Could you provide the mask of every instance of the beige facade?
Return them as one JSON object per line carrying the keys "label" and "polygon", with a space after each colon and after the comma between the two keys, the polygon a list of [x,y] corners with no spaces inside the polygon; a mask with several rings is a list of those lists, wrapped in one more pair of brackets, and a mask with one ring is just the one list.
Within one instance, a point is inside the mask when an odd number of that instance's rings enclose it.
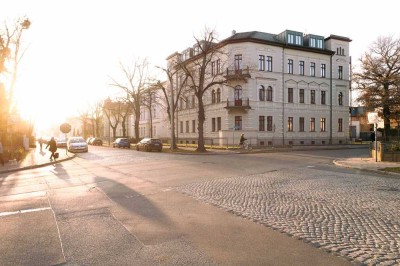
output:
{"label": "beige facade", "polygon": [[[206,143],[222,146],[237,143],[242,132],[253,145],[288,145],[344,143],[349,139],[349,109],[350,63],[349,48],[350,38],[331,35],[327,38],[316,35],[307,35],[293,31],[285,31],[277,35],[259,32],[237,33],[219,43],[224,54],[214,60],[216,64],[209,66],[209,75],[219,75],[229,81],[226,85],[216,86],[207,92],[204,99],[206,119],[204,127]],[[197,106],[192,93],[190,91],[182,96],[176,116],[178,143],[197,143]],[[169,121],[160,117],[156,137],[169,138]],[[180,54],[175,54],[186,60],[191,58],[190,49]],[[142,121],[141,126],[145,126],[146,121]],[[160,125],[167,122],[167,126]]]}

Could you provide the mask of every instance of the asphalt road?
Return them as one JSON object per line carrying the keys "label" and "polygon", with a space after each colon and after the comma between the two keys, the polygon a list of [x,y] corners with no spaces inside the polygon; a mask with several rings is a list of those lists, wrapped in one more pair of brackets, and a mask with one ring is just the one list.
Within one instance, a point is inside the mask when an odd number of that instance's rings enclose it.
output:
{"label": "asphalt road", "polygon": [[399,245],[400,241],[400,179],[356,170],[338,168],[331,163],[334,158],[367,156],[368,151],[364,149],[255,154],[201,155],[183,155],[153,152],[149,153],[130,150],[91,146],[89,153],[78,154],[78,158],[51,166],[0,176],[0,265],[269,265],[344,265],[357,264],[400,265]]}

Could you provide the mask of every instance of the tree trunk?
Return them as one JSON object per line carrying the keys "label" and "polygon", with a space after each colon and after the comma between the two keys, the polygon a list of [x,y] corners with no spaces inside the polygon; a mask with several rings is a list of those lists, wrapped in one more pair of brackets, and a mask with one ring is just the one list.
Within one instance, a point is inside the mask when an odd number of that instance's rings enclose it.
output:
{"label": "tree trunk", "polygon": [[390,109],[388,105],[386,103],[383,107],[383,111],[384,125],[384,139],[385,141],[389,141],[390,139]]}
{"label": "tree trunk", "polygon": [[205,147],[204,138],[204,124],[205,118],[204,107],[202,97],[197,97],[198,101],[198,142],[198,146],[196,150],[198,152],[204,152],[206,151]]}

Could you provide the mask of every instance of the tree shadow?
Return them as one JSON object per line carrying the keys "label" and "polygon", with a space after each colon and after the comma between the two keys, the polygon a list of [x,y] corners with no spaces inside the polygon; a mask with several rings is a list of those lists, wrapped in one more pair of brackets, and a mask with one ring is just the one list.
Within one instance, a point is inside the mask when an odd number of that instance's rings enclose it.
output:
{"label": "tree shadow", "polygon": [[114,202],[128,211],[133,214],[141,216],[141,217],[152,221],[162,225],[166,225],[170,226],[172,224],[170,219],[166,216],[164,212],[160,209],[152,202],[143,195],[130,188],[124,184],[114,180],[109,179],[105,177],[96,176],[95,181],[96,185]]}

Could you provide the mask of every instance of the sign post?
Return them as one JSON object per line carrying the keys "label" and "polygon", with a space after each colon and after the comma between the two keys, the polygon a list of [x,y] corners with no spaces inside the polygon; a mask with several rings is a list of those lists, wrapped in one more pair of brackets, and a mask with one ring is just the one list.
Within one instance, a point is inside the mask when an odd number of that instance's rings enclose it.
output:
{"label": "sign post", "polygon": [[379,120],[378,114],[375,112],[372,112],[368,113],[368,123],[373,124],[374,124],[374,133],[375,137],[374,141],[375,149],[375,159],[376,163],[378,161],[377,154],[377,147],[378,149],[377,140],[377,128]]}
{"label": "sign post", "polygon": [[[71,125],[67,123],[64,123],[60,125],[60,131],[65,134],[65,139],[67,139],[67,132],[68,134],[71,130]],[[66,147],[66,156],[68,153],[68,147]]]}

